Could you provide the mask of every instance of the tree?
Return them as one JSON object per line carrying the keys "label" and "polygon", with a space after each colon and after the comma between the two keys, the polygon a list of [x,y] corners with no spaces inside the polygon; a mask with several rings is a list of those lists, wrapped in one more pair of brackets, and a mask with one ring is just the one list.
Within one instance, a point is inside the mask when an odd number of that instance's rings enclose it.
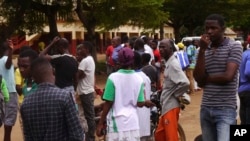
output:
{"label": "tree", "polygon": [[24,22],[24,17],[26,10],[27,7],[29,7],[30,3],[25,1],[26,0],[19,0],[17,1],[1,1],[0,4],[0,39],[0,43],[11,37],[11,36]]}
{"label": "tree", "polygon": [[[163,0],[139,0],[135,1],[131,0],[118,0],[120,1],[114,0],[77,0],[77,5],[76,12],[80,20],[83,24],[87,31],[87,35],[86,40],[91,41],[95,46],[95,39],[96,41],[95,33],[95,29],[98,28],[105,30],[113,29],[126,24],[133,24],[141,26],[148,28],[159,28],[160,23],[165,20],[166,20],[167,16],[159,9],[162,5]],[[96,48],[93,49],[94,58],[96,58],[95,53],[96,55]]]}

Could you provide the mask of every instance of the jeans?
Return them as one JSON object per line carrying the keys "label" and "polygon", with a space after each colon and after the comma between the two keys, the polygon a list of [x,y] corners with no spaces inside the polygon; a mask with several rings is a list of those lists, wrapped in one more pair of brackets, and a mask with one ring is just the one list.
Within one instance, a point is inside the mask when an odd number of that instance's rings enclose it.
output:
{"label": "jeans", "polygon": [[241,124],[250,124],[250,91],[247,91],[239,93],[240,101],[240,116]]}
{"label": "jeans", "polygon": [[200,112],[200,121],[202,133],[202,141],[229,141],[230,139],[230,125],[235,125],[236,123],[236,106],[235,108],[227,107],[212,107],[202,106]]}
{"label": "jeans", "polygon": [[91,93],[87,94],[81,94],[80,97],[84,113],[85,117],[87,121],[88,127],[88,132],[86,134],[86,141],[95,141],[95,133],[96,127],[95,120],[94,103],[94,93]]}

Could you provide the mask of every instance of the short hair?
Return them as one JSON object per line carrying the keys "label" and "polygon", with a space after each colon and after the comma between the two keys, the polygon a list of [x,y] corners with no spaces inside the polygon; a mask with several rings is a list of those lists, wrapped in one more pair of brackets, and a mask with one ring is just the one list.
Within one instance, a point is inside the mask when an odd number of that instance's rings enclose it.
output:
{"label": "short hair", "polygon": [[148,53],[143,53],[141,57],[142,61],[148,63],[149,63],[151,59],[151,55]]}
{"label": "short hair", "polygon": [[137,40],[136,38],[134,45],[134,49],[137,50],[141,48],[144,48],[144,41],[142,39],[138,38]]}
{"label": "short hair", "polygon": [[92,49],[94,48],[93,44],[89,41],[83,41],[82,43],[83,47],[84,47],[90,52],[88,53],[92,53]]}
{"label": "short hair", "polygon": [[30,68],[32,76],[36,82],[38,79],[39,83],[40,81],[45,79],[47,77],[51,77],[49,76],[48,76],[48,72],[52,70],[49,70],[53,68],[52,67],[50,63],[46,58],[42,57],[38,57],[38,58],[34,60],[31,64],[31,67]]}
{"label": "short hair", "polygon": [[27,49],[27,50],[22,51],[19,56],[19,58],[28,57],[29,57],[31,61],[36,59],[38,57],[38,53],[31,49]]}
{"label": "short hair", "polygon": [[132,49],[134,46],[135,40],[139,37],[134,36],[128,39],[130,40],[128,41],[129,43],[129,47],[130,45]]}
{"label": "short hair", "polygon": [[222,27],[226,26],[225,25],[225,18],[222,16],[218,14],[212,14],[208,16],[207,16],[206,20],[214,20],[218,21],[219,25]]}
{"label": "short hair", "polygon": [[60,46],[64,48],[69,48],[69,43],[67,39],[65,38],[60,38],[62,39],[58,39],[60,40],[56,42],[56,46]]}

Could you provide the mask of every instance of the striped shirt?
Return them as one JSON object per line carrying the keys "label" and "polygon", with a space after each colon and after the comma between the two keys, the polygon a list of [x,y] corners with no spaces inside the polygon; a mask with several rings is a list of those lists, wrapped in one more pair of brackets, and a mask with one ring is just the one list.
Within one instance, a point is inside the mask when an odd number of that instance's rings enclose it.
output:
{"label": "striped shirt", "polygon": [[[228,38],[225,38],[221,45],[215,50],[208,48],[205,53],[205,67],[206,71],[209,75],[213,75],[223,73],[226,71],[227,63],[232,62],[237,64],[240,65],[241,61],[242,50],[242,46],[239,44]],[[237,69],[237,74],[235,74],[233,81],[223,85],[213,84],[215,83],[207,83],[204,88],[202,102],[201,106],[206,106],[217,107],[221,106],[228,107],[236,108],[236,99],[238,76],[238,71]]]}

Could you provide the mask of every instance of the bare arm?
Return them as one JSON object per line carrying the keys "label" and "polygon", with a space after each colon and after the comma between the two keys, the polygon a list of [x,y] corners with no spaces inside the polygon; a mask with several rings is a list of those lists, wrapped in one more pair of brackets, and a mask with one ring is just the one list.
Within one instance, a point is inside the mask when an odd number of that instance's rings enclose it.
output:
{"label": "bare arm", "polygon": [[113,102],[111,101],[105,101],[105,103],[103,105],[103,111],[101,117],[97,126],[97,128],[96,132],[97,136],[102,136],[101,131],[103,128],[103,124],[106,120],[106,117],[113,104]]}
{"label": "bare arm", "polygon": [[39,56],[43,56],[43,57],[47,55],[48,52],[55,43],[59,40],[61,39],[57,36],[53,39],[53,40],[44,50],[40,52]]}
{"label": "bare arm", "polygon": [[12,58],[13,50],[14,46],[11,40],[6,41],[8,42],[9,49],[8,52],[8,58],[5,64],[6,69],[10,69],[12,65]]}
{"label": "bare arm", "polygon": [[198,56],[197,62],[194,70],[194,74],[193,74],[195,79],[197,82],[199,87],[204,87],[204,86],[206,82],[207,76],[205,68],[205,51],[208,46],[210,42],[210,40],[206,38],[206,35],[202,35],[201,39],[200,40],[200,50]]}

